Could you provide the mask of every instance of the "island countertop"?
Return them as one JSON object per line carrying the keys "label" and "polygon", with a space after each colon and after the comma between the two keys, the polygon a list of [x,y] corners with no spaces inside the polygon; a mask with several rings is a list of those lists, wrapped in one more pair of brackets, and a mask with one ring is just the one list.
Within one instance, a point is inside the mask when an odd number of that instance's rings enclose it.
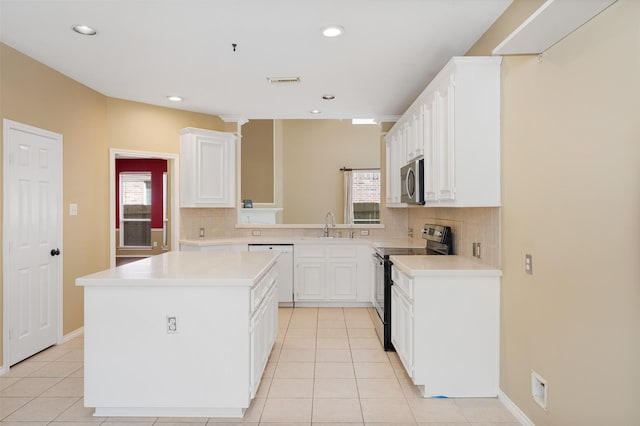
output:
{"label": "island countertop", "polygon": [[217,285],[241,285],[250,286],[259,280],[277,259],[278,254],[270,252],[185,252],[174,251],[155,256],[85,276],[76,279],[76,285],[81,286],[125,285],[155,286],[176,285],[208,286]]}

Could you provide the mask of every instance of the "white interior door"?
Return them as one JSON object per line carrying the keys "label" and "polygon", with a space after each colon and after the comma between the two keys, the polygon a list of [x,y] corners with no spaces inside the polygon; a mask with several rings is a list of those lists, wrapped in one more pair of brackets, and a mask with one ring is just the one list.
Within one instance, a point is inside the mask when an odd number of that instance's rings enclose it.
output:
{"label": "white interior door", "polygon": [[5,312],[7,311],[8,331],[8,366],[12,365],[56,343],[60,333],[62,250],[62,214],[61,210],[62,178],[62,139],[61,135],[4,119],[4,218],[3,223],[4,247],[4,278]]}

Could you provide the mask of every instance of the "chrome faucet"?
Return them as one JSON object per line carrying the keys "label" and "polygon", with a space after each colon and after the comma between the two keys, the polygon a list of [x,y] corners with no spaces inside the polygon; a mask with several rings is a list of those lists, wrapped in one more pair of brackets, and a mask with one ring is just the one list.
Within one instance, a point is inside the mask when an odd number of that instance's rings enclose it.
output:
{"label": "chrome faucet", "polygon": [[323,237],[328,238],[329,236],[329,218],[330,216],[332,220],[331,222],[331,226],[335,228],[336,226],[336,220],[334,214],[331,212],[327,212],[325,216],[325,223],[323,229]]}

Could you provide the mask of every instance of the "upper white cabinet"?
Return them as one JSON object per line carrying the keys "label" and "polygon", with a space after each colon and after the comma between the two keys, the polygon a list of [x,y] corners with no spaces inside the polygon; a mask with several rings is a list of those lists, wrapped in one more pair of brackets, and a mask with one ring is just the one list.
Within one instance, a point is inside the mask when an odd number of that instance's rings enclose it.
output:
{"label": "upper white cabinet", "polygon": [[[425,161],[425,206],[464,207],[500,206],[500,57],[453,57],[386,135],[387,151],[387,204],[399,203],[400,181],[400,168],[413,159],[423,157]],[[398,199],[393,198],[398,193]]]}
{"label": "upper white cabinet", "polygon": [[235,144],[236,136],[231,133],[192,128],[184,128],[180,132],[180,207],[235,207]]}

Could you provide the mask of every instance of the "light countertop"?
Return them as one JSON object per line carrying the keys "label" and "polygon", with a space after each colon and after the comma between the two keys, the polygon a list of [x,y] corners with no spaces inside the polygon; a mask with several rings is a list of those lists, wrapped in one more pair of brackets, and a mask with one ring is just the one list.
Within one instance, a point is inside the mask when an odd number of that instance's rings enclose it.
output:
{"label": "light countertop", "polygon": [[268,252],[187,252],[173,251],[164,254],[155,256],[78,278],[75,284],[79,286],[121,285],[160,286],[183,285],[202,286],[212,286],[237,285],[251,286],[263,276],[277,259],[278,253]]}
{"label": "light countertop", "polygon": [[418,248],[425,247],[426,243],[424,239],[397,238],[378,240],[373,240],[361,238],[344,238],[302,237],[265,237],[243,238],[219,239],[202,239],[180,240],[179,243],[184,245],[201,247],[230,245],[239,244],[265,244],[263,245],[276,244],[349,244],[368,245],[373,248],[378,247],[407,247]]}
{"label": "light countertop", "polygon": [[408,256],[391,256],[390,259],[395,267],[402,272],[412,277],[427,276],[477,276],[497,277],[501,276],[501,271],[493,267],[484,264],[479,261],[455,255],[447,256],[423,255],[410,255]]}

